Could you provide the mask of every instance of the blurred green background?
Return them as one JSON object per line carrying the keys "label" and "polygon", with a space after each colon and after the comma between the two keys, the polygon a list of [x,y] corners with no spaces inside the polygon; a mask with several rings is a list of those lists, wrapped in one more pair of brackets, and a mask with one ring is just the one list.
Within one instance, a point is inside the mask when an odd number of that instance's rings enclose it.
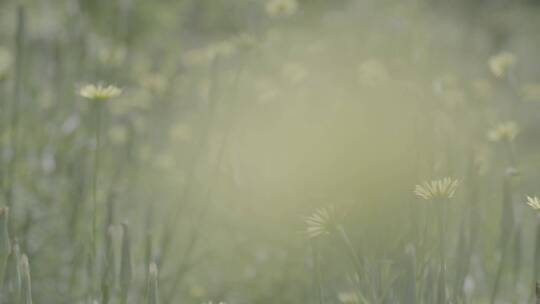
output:
{"label": "blurred green background", "polygon": [[[456,195],[448,205],[448,289],[458,295],[451,303],[490,303],[495,284],[501,286],[494,303],[530,303],[537,271],[535,212],[525,205],[526,197],[538,191],[540,116],[540,1],[336,0],[47,0],[21,1],[0,1],[0,161],[2,204],[10,206],[10,233],[30,259],[34,303],[103,303],[103,291],[92,275],[106,268],[103,245],[112,230],[114,254],[119,260],[121,237],[119,224],[126,221],[130,227],[133,271],[129,303],[145,303],[148,262],[158,264],[161,303],[201,303],[209,301],[235,303],[432,303],[418,295],[429,289],[430,269],[419,266],[410,279],[405,260],[413,247],[418,265],[429,264],[436,241],[422,238],[417,228],[430,219],[430,205],[413,195],[415,184],[448,176],[461,181]],[[380,299],[357,287],[355,275],[342,244],[331,237],[307,239],[305,216],[333,205],[354,246],[372,270],[386,296]],[[92,260],[91,232],[95,142],[95,123],[92,103],[76,93],[87,83],[114,84],[123,90],[122,95],[103,104],[97,201],[97,258]],[[507,121],[515,123],[519,131],[514,141],[490,142],[488,133]],[[506,253],[501,241],[508,218],[517,236]],[[408,280],[418,281],[416,301],[404,296]],[[505,262],[499,283],[495,283],[501,259]],[[518,171],[520,176],[508,178],[509,167]],[[116,291],[120,283],[115,279],[109,285]],[[111,268],[119,272],[118,260]]]}

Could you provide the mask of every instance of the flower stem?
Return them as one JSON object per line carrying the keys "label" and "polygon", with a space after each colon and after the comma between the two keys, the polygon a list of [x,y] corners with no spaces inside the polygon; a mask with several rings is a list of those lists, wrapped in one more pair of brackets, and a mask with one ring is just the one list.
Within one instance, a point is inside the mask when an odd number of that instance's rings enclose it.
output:
{"label": "flower stem", "polygon": [[99,155],[101,136],[102,105],[100,102],[95,104],[95,139],[94,162],[92,188],[92,209],[91,244],[91,256],[93,267],[95,267],[97,250],[97,217],[98,213],[97,192],[98,185],[99,167]]}

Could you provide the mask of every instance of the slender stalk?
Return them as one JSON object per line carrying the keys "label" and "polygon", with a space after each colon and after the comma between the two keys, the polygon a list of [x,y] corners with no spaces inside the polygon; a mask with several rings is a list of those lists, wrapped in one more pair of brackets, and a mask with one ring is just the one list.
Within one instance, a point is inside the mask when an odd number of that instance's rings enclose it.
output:
{"label": "slender stalk", "polygon": [[94,162],[94,168],[92,186],[93,214],[92,212],[92,240],[93,250],[97,249],[96,248],[97,224],[97,211],[98,207],[97,202],[97,190],[98,186],[99,166],[99,158],[101,135],[101,125],[102,107],[101,103],[97,102],[95,110],[95,139]]}
{"label": "slender stalk", "polygon": [[439,233],[439,240],[440,262],[440,269],[438,285],[438,303],[446,303],[446,271],[445,250],[446,252],[445,243],[446,230],[445,219],[445,209],[446,201],[442,200],[444,201],[437,202],[439,206],[437,206],[438,210],[439,220],[438,218],[439,225],[438,229]]}
{"label": "slender stalk", "polygon": [[499,289],[500,283],[504,269],[504,263],[507,257],[509,250],[510,252],[511,245],[513,242],[514,234],[516,233],[512,232],[510,236],[510,238],[502,249],[502,254],[501,258],[497,267],[494,283],[490,298],[490,302],[488,303],[494,304]]}
{"label": "slender stalk", "polygon": [[13,205],[14,197],[14,188],[16,184],[17,161],[19,146],[19,126],[20,114],[19,108],[21,103],[22,87],[22,66],[24,59],[25,14],[24,6],[20,5],[17,10],[17,18],[15,62],[15,75],[13,91],[13,100],[11,112],[10,140],[11,156],[7,173],[7,182],[5,196],[6,194],[6,204],[9,208]]}
{"label": "slender stalk", "polygon": [[234,123],[235,122],[234,115],[238,103],[237,98],[241,76],[244,69],[245,61],[240,64],[233,80],[230,109],[231,116],[224,128],[223,137],[218,150],[216,158],[216,164],[213,169],[212,177],[205,193],[205,198],[202,200],[204,204],[200,214],[193,223],[192,232],[180,266],[173,279],[172,290],[166,299],[171,300],[174,292],[177,288],[183,274],[185,274],[189,265],[189,261],[191,254],[195,248],[202,232],[203,225],[201,224],[206,218],[211,206],[213,199],[212,195],[219,179],[220,171],[221,167]]}
{"label": "slender stalk", "polygon": [[196,175],[195,174],[200,159],[204,153],[202,153],[207,144],[208,139],[213,129],[217,105],[219,85],[218,81],[219,61],[218,57],[213,60],[210,73],[210,85],[208,99],[208,113],[206,117],[206,121],[203,124],[201,132],[197,142],[193,156],[188,165],[186,181],[185,185],[183,186],[182,193],[176,207],[172,212],[173,215],[167,224],[160,244],[162,255],[160,260],[165,261],[168,254],[174,232],[177,231],[179,223],[178,218],[182,210],[182,208],[190,198],[194,187]]}
{"label": "slender stalk", "polygon": [[348,255],[349,255],[352,262],[354,266],[358,276],[360,277],[362,267],[360,263],[361,261],[350,239],[343,226],[339,225],[338,224],[337,231],[338,231],[341,238],[346,247]]}
{"label": "slender stalk", "polygon": [[320,257],[319,250],[317,244],[315,240],[311,240],[310,242],[313,261],[314,265],[314,269],[315,275],[314,277],[317,288],[318,302],[320,304],[324,304],[324,299],[322,281],[322,276],[320,268]]}
{"label": "slender stalk", "polygon": [[536,304],[540,304],[540,282],[537,281],[536,284],[535,292],[536,296]]}
{"label": "slender stalk", "polygon": [[28,260],[28,258],[24,253],[21,257],[21,265],[20,265],[22,277],[21,280],[21,286],[22,284],[21,291],[21,299],[20,303],[23,304],[32,304],[32,296],[31,283],[30,266]]}
{"label": "slender stalk", "polygon": [[92,185],[92,207],[91,240],[90,267],[92,267],[91,272],[91,284],[93,294],[96,290],[95,282],[97,267],[97,224],[98,208],[97,197],[99,170],[101,131],[102,107],[103,107],[101,102],[95,102],[94,114],[95,118],[95,143]]}
{"label": "slender stalk", "polygon": [[9,236],[9,207],[4,207],[0,209],[0,288],[4,286],[4,279],[7,267],[7,263],[9,256],[12,252],[12,248]]}

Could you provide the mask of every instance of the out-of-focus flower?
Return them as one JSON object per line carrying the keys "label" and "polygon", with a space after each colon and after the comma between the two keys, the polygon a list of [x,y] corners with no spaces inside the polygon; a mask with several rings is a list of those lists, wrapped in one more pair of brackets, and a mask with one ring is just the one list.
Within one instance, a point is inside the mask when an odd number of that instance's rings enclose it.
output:
{"label": "out-of-focus flower", "polygon": [[516,62],[516,58],[514,54],[504,51],[489,58],[488,65],[490,70],[495,77],[499,78],[503,78],[507,75],[511,68],[513,68]]}
{"label": "out-of-focus flower", "polygon": [[78,92],[79,95],[87,99],[97,101],[102,101],[111,99],[117,97],[122,93],[121,89],[113,85],[107,85],[107,86],[99,84],[97,85],[92,84],[88,84],[81,87]]}
{"label": "out-of-focus flower", "polygon": [[266,4],[266,11],[269,16],[273,17],[277,17],[290,16],[296,13],[298,9],[298,2],[295,0],[269,0]]}
{"label": "out-of-focus flower", "polygon": [[443,199],[449,199],[453,197],[456,190],[459,184],[458,180],[448,177],[438,180],[426,181],[421,184],[415,186],[414,193],[418,196],[426,200]]}
{"label": "out-of-focus flower", "polygon": [[377,86],[387,81],[389,77],[387,70],[383,63],[377,60],[371,59],[360,64],[358,71],[359,71],[359,80],[362,85],[373,87]]}
{"label": "out-of-focus flower", "polygon": [[12,63],[12,57],[10,53],[7,49],[0,47],[0,82],[6,79],[8,76]]}
{"label": "out-of-focus flower", "polygon": [[512,121],[507,122],[501,123],[497,125],[488,132],[488,139],[494,142],[505,141],[509,142],[513,141],[519,132],[518,124]]}
{"label": "out-of-focus flower", "polygon": [[360,303],[359,298],[356,293],[352,292],[340,292],[338,295],[338,299],[341,303],[346,304],[353,304]]}
{"label": "out-of-focus flower", "polygon": [[527,196],[527,205],[529,205],[532,209],[536,211],[540,211],[540,199],[536,196],[532,196],[534,197]]}
{"label": "out-of-focus flower", "polygon": [[540,83],[529,83],[522,85],[520,88],[520,94],[522,97],[524,101],[540,101]]}
{"label": "out-of-focus flower", "polygon": [[332,205],[331,207],[318,209],[310,216],[305,219],[305,223],[307,224],[306,234],[307,234],[309,238],[314,238],[330,234],[337,226],[336,216],[335,209]]}
{"label": "out-of-focus flower", "polygon": [[306,78],[307,74],[306,70],[303,66],[299,64],[289,63],[290,64],[285,64],[282,69],[282,73],[285,78],[290,82],[294,84],[300,83],[301,82]]}

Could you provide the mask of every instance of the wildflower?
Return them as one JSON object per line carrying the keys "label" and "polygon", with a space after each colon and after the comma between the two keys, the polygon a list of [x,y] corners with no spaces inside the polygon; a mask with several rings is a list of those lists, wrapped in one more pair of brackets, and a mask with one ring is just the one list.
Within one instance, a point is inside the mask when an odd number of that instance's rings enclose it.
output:
{"label": "wildflower", "polygon": [[80,96],[90,100],[101,101],[109,100],[109,99],[117,97],[122,93],[121,89],[113,85],[107,85],[107,86],[99,84],[97,85],[92,84],[88,84],[83,86],[78,92]]}
{"label": "wildflower", "polygon": [[331,233],[335,229],[336,225],[335,214],[335,209],[332,207],[328,208],[322,208],[318,209],[310,216],[305,219],[307,226],[306,232],[309,238],[315,238],[323,235],[327,235]]}
{"label": "wildflower", "polygon": [[488,139],[494,142],[505,141],[509,142],[513,141],[519,132],[519,129],[516,123],[512,121],[501,123],[496,126],[488,132]]}
{"label": "wildflower", "polygon": [[274,17],[290,16],[296,13],[298,9],[298,4],[296,0],[269,0],[266,4],[266,11],[269,16]]}
{"label": "wildflower", "polygon": [[8,75],[12,63],[12,59],[11,55],[8,50],[0,47],[0,82],[6,79]]}
{"label": "wildflower", "polygon": [[529,205],[532,209],[536,211],[540,211],[540,198],[536,197],[538,196],[532,196],[534,197],[527,196],[527,205]]}
{"label": "wildflower", "polygon": [[502,78],[506,76],[508,72],[515,64],[516,60],[515,55],[509,52],[502,52],[493,56],[489,59],[488,64],[490,70],[494,76],[498,78]]}
{"label": "wildflower", "polygon": [[439,180],[426,181],[419,185],[416,185],[415,188],[414,193],[418,196],[426,200],[439,199],[449,199],[453,197],[458,185],[460,181],[447,177]]}

